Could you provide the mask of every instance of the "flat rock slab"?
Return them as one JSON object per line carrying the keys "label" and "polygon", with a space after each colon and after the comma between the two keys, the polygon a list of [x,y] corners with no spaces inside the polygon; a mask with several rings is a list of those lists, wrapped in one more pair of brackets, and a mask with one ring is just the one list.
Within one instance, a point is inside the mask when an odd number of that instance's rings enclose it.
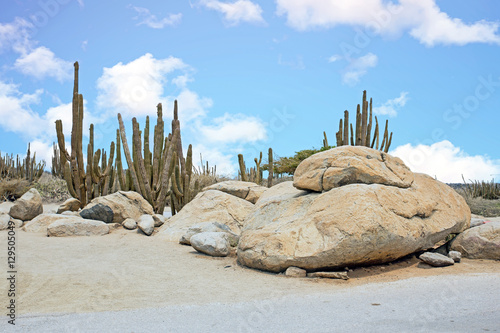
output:
{"label": "flat rock slab", "polygon": [[337,279],[348,280],[349,278],[347,272],[312,272],[314,273],[309,273],[308,272],[307,277],[314,278],[322,278]]}
{"label": "flat rock slab", "polygon": [[443,267],[447,266],[454,265],[455,261],[451,258],[438,253],[428,252],[426,252],[419,256],[419,259],[423,261],[425,263],[434,267]]}
{"label": "flat rock slab", "polygon": [[[39,215],[31,221],[26,222],[22,229],[27,232],[33,232],[37,233],[40,232],[47,233],[47,227],[51,224],[57,221],[66,219],[71,218],[75,218],[74,216],[58,214],[52,214],[46,213],[48,214],[43,214]],[[76,218],[78,219],[83,219],[78,215]]]}
{"label": "flat rock slab", "polygon": [[262,193],[266,191],[268,187],[261,186],[257,184],[252,182],[234,181],[225,181],[218,183],[214,184],[203,189],[203,191],[210,190],[216,190],[221,191],[248,201],[254,203],[258,200]]}
{"label": "flat rock slab", "polygon": [[489,259],[500,260],[500,222],[487,222],[487,223],[468,229],[456,237],[451,244],[451,249],[455,251],[459,251],[464,257],[472,259]]}
{"label": "flat rock slab", "polygon": [[358,146],[342,146],[322,152],[313,155],[301,162],[294,173],[294,186],[300,189],[321,192],[330,190],[334,188],[346,185],[359,183],[370,184],[379,184],[404,188],[410,187],[413,181],[413,174],[407,166],[398,158],[377,150],[366,147]]}
{"label": "flat rock slab", "polygon": [[92,220],[88,220],[81,218],[77,218],[67,217],[66,219],[62,219],[52,223],[47,228],[47,236],[54,237],[81,236],[97,236],[104,235],[109,233],[109,226],[105,223],[101,221]]}

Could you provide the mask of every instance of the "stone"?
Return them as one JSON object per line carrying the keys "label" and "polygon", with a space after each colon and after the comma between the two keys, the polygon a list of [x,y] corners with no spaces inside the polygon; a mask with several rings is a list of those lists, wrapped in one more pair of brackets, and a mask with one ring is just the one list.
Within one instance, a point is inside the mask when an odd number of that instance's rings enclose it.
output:
{"label": "stone", "polygon": [[154,214],[153,208],[141,195],[136,192],[130,191],[119,191],[112,194],[95,198],[85,207],[86,209],[98,204],[110,207],[113,212],[113,223],[121,223],[128,218],[132,218],[137,221],[139,220],[140,216],[145,214],[152,215]]}
{"label": "stone", "polygon": [[293,267],[292,265],[292,267],[288,267],[285,272],[285,276],[289,277],[302,278],[303,278],[307,276],[307,271],[303,269],[297,267]]}
{"label": "stone", "polygon": [[79,216],[81,217],[79,213],[76,211],[65,211],[59,214],[62,214],[60,215],[71,216]]}
{"label": "stone", "polygon": [[401,188],[406,188],[410,187],[413,181],[413,174],[407,166],[398,158],[378,150],[360,146],[350,146],[346,145],[315,154],[301,162],[294,173],[294,186],[299,189],[308,190],[319,192],[328,191],[334,188],[356,183],[389,185]]}
{"label": "stone", "polygon": [[18,219],[10,218],[11,223],[14,223],[14,228],[20,228],[24,225],[24,221]]}
{"label": "stone", "polygon": [[309,273],[308,272],[307,277],[312,278],[322,278],[337,279],[348,280],[349,278],[347,272],[312,272],[314,273]]}
{"label": "stone", "polygon": [[248,201],[252,203],[255,203],[263,192],[268,188],[257,184],[252,182],[234,181],[223,181],[204,188],[203,191],[212,190],[216,190],[221,191]]}
{"label": "stone", "polygon": [[138,222],[137,223],[138,228],[145,234],[149,236],[153,233],[154,229],[155,222],[152,215],[145,214],[140,217]]}
{"label": "stone", "polygon": [[424,174],[413,174],[413,184],[407,188],[377,184],[353,184],[341,186],[323,193],[311,192],[295,189],[289,184],[283,183],[275,186],[265,192],[255,204],[255,208],[245,221],[241,234],[237,253],[239,262],[249,267],[276,272],[281,272],[293,265],[307,270],[332,269],[355,266],[387,263],[410,254],[431,248],[450,234],[459,233],[469,227],[470,219],[470,210],[463,198],[450,187]]}
{"label": "stone", "polygon": [[130,218],[127,218],[126,220],[122,222],[122,224],[124,228],[130,230],[134,230],[138,228],[137,223],[134,219]]}
{"label": "stone", "polygon": [[64,218],[52,223],[47,227],[47,236],[52,237],[82,236],[97,236],[104,235],[109,233],[109,226],[104,222],[95,220],[91,220],[75,217],[66,217]]}
{"label": "stone", "polygon": [[8,214],[2,213],[0,215],[0,230],[6,230],[9,226],[9,222],[11,219],[11,218]]}
{"label": "stone", "polygon": [[458,251],[463,255],[461,256],[471,259],[487,259],[500,260],[500,222],[489,222],[484,224],[467,230],[457,236],[451,244],[451,250]]}
{"label": "stone", "polygon": [[110,207],[103,204],[98,203],[93,205],[87,208],[86,206],[80,213],[80,216],[86,219],[98,220],[107,223],[113,223],[114,212],[113,211]]}
{"label": "stone", "polygon": [[438,253],[429,252],[425,252],[419,256],[419,259],[423,261],[425,263],[432,266],[437,267],[441,267],[453,265],[456,262],[451,258],[446,256]]}
{"label": "stone", "polygon": [[226,232],[230,238],[230,243],[237,244],[238,240],[239,240],[239,236],[232,232],[230,228],[227,225],[216,222],[205,222],[190,227],[184,235],[180,238],[179,243],[186,245],[191,245],[190,239],[193,235],[204,232]]}
{"label": "stone", "polygon": [[232,195],[216,190],[207,190],[197,194],[195,198],[183,207],[181,211],[169,218],[165,224],[159,228],[158,236],[170,241],[178,241],[187,231],[190,227],[203,222],[216,222],[227,225],[235,234],[239,234],[246,217],[254,208],[254,204]]}
{"label": "stone", "polygon": [[122,224],[118,223],[108,223],[109,231],[110,233],[115,231],[121,228],[122,228]]}
{"label": "stone", "polygon": [[229,255],[230,251],[230,247],[227,233],[223,232],[203,232],[192,236],[190,240],[192,247],[197,251],[211,256],[218,257],[224,257]]}
{"label": "stone", "polygon": [[163,225],[166,221],[166,217],[162,215],[158,214],[155,214],[152,216],[154,220],[154,227],[159,227]]}
{"label": "stone", "polygon": [[471,224],[470,226],[471,228],[479,226],[485,224],[485,223],[484,219],[474,218],[471,219]]}
{"label": "stone", "polygon": [[67,211],[76,212],[78,211],[81,205],[81,203],[78,199],[74,198],[68,198],[64,203],[59,206],[57,210],[57,214],[60,214]]}
{"label": "stone", "polygon": [[455,263],[460,263],[461,259],[461,253],[458,251],[450,251],[447,256],[454,260]]}
{"label": "stone", "polygon": [[39,193],[36,189],[32,188],[18,199],[10,209],[9,215],[13,218],[25,221],[31,220],[37,216],[43,213],[42,199]]}
{"label": "stone", "polygon": [[[33,232],[38,233],[40,232],[47,233],[47,227],[51,224],[57,221],[66,219],[72,217],[70,216],[58,214],[46,213],[38,216],[32,220],[25,223],[21,230],[28,232]],[[82,219],[78,215],[77,218]]]}

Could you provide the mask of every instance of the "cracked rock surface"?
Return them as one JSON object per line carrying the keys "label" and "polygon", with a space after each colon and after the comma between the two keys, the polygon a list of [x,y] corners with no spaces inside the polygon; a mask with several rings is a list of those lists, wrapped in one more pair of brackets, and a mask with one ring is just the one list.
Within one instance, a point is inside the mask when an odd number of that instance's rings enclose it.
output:
{"label": "cracked rock surface", "polygon": [[[412,253],[430,248],[451,233],[458,233],[469,227],[471,217],[469,208],[462,197],[448,186],[424,174],[412,173],[398,158],[363,147],[341,147],[309,157],[321,162],[325,175],[329,169],[342,167],[338,178],[332,177],[326,182],[331,189],[325,190],[325,176],[321,187],[317,181],[315,190],[310,187],[304,190],[306,182],[298,180],[306,175],[313,175],[312,162],[307,159],[296,170],[302,170],[293,182],[281,183],[264,192],[256,203],[255,208],[244,221],[238,249],[238,262],[250,267],[276,272],[284,271],[291,266],[313,270],[389,262]],[[331,156],[337,156],[338,161]]]}

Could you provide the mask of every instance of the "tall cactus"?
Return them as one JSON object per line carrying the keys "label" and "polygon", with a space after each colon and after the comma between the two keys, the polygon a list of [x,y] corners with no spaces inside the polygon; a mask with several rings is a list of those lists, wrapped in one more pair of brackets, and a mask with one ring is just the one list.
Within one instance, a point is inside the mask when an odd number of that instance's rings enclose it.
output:
{"label": "tall cactus", "polygon": [[[375,127],[373,137],[371,135],[373,126],[372,115],[372,98],[368,103],[365,90],[363,93],[362,103],[357,105],[356,119],[355,126],[355,131],[353,131],[353,125],[349,123],[349,112],[344,110],[344,120],[340,119],[339,130],[336,134],[337,142],[337,146],[348,145],[359,145],[379,149],[379,138],[380,134],[377,116],[375,116]],[[385,128],[382,139],[382,144],[380,147],[381,150],[387,153],[392,141],[392,131],[389,135],[388,126],[388,120],[386,120]],[[349,126],[350,128],[350,143],[349,140]],[[324,134],[325,138],[324,143],[326,139],[326,134]]]}

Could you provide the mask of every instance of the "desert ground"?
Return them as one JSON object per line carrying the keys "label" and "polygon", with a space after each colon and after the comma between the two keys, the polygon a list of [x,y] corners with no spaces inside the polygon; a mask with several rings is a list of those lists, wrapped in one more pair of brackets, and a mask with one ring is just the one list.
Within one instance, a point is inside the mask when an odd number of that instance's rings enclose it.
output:
{"label": "desert ground", "polygon": [[[174,331],[183,328],[197,328],[201,331],[217,331],[229,326],[227,320],[241,324],[241,316],[249,316],[252,312],[270,315],[270,310],[255,311],[256,304],[274,304],[272,319],[280,318],[287,323],[286,313],[295,311],[294,303],[309,314],[305,324],[317,315],[319,321],[322,314],[315,307],[325,312],[332,303],[332,311],[340,307],[345,313],[341,320],[355,320],[354,312],[364,303],[369,311],[358,315],[363,316],[373,310],[390,312],[372,318],[373,323],[393,311],[378,305],[387,297],[399,298],[404,306],[410,294],[420,300],[422,309],[437,305],[437,310],[429,310],[437,319],[446,318],[448,326],[444,325],[439,331],[456,330],[465,313],[454,312],[453,308],[464,301],[465,309],[485,327],[468,327],[475,331],[500,329],[500,319],[497,315],[500,305],[497,301],[500,289],[500,261],[463,259],[461,263],[449,267],[433,268],[422,263],[414,255],[390,264],[356,268],[349,271],[349,280],[298,278],[288,278],[281,274],[272,274],[239,266],[235,257],[215,258],[198,253],[191,247],[165,241],[154,235],[148,237],[136,231],[117,229],[108,235],[91,237],[49,237],[41,233],[27,233],[17,228],[18,296],[16,329],[23,331],[98,331],[110,323],[109,318],[122,318],[122,324],[130,320],[137,324],[143,313],[149,324],[156,323],[152,330]],[[283,331],[287,326],[279,321],[272,326],[238,326],[237,331]],[[213,327],[191,326],[203,312],[207,318],[228,317],[223,322],[215,321]],[[139,332],[149,326],[122,326],[110,325],[109,331]],[[413,331],[418,327],[404,320],[397,327]],[[7,317],[1,317],[0,331],[8,331],[13,328],[7,324]],[[2,230],[0,243],[5,250],[7,234]],[[44,212],[55,211],[57,204],[44,205]],[[0,279],[0,290],[7,290],[7,279]],[[7,263],[6,250],[0,252],[0,262]],[[294,326],[289,327],[293,331],[305,331],[306,327]],[[11,203],[2,203],[0,209],[7,212]],[[1,304],[6,304],[7,296],[4,291],[0,297]],[[309,331],[326,331],[320,327],[309,327]],[[354,331],[362,327],[353,322]],[[175,318],[165,320],[175,314]],[[235,318],[231,313],[239,313]],[[413,311],[411,306],[406,311]],[[173,325],[176,319],[178,326]]]}

